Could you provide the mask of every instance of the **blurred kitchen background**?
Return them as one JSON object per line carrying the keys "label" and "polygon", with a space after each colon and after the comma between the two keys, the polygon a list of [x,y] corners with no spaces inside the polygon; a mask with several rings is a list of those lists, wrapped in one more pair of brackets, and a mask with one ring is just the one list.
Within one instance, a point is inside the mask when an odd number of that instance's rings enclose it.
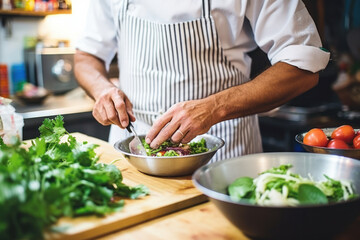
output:
{"label": "blurred kitchen background", "polygon": [[[80,132],[102,139],[107,140],[109,129],[97,123],[93,118],[91,113],[93,101],[79,88],[73,74],[73,65],[74,43],[81,29],[82,17],[91,1],[79,0],[0,0],[0,92],[2,97],[11,98],[16,111],[24,117],[23,139],[30,139],[38,136],[38,127],[45,118],[62,114],[65,119],[65,126],[69,132]],[[324,47],[331,52],[331,59],[326,69],[320,73],[320,82],[315,88],[284,105],[272,111],[260,115],[260,124],[263,140],[264,151],[304,151],[296,143],[294,138],[297,133],[306,131],[314,127],[333,127],[343,124],[351,124],[355,129],[360,127],[360,0],[305,0],[304,2],[317,25]],[[251,53],[253,60],[252,78],[267,67],[269,63],[264,53],[259,49]],[[118,72],[115,58],[109,72],[109,77],[116,77]]]}

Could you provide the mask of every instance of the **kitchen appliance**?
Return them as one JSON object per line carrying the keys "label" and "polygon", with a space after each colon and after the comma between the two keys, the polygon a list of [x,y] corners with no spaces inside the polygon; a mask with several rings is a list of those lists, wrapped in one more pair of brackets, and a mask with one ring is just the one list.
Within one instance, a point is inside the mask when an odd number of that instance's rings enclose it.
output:
{"label": "kitchen appliance", "polygon": [[78,86],[74,73],[74,59],[75,49],[68,47],[38,47],[38,46],[34,49],[26,49],[24,52],[24,59],[25,59],[28,81],[36,86],[42,87],[48,90],[54,94],[60,94],[66,92],[75,88]]}

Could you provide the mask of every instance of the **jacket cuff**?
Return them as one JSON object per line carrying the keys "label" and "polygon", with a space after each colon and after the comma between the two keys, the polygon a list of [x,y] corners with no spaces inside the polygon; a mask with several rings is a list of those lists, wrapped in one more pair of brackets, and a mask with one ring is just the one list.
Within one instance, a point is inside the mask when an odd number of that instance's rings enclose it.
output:
{"label": "jacket cuff", "polygon": [[310,71],[314,73],[319,71],[325,69],[329,61],[330,57],[330,52],[323,48],[319,47],[300,45],[290,45],[281,50],[279,53],[270,60],[272,65],[278,62],[284,62],[297,67],[304,70]]}

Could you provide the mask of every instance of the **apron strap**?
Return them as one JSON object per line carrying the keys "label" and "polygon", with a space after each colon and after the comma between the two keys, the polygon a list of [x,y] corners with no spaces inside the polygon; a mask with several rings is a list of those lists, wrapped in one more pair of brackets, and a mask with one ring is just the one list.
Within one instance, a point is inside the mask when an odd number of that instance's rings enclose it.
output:
{"label": "apron strap", "polygon": [[129,0],[124,0],[123,7],[123,13],[125,13],[126,12],[128,8]]}
{"label": "apron strap", "polygon": [[129,0],[124,0],[122,6],[121,4],[121,8],[119,10],[117,15],[118,27],[117,35],[118,39],[120,39],[119,36],[120,32],[121,28],[120,30],[122,24],[121,24],[126,14],[126,12],[128,8]]}
{"label": "apron strap", "polygon": [[204,18],[210,17],[211,9],[211,0],[202,0],[202,17],[206,17]]}

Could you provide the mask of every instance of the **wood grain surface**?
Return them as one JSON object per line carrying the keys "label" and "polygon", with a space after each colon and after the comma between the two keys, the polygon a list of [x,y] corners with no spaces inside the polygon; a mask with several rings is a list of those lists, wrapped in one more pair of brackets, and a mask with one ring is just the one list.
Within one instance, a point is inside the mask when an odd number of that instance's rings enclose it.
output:
{"label": "wood grain surface", "polygon": [[250,240],[244,234],[227,220],[216,207],[212,202],[208,202],[180,211],[135,226],[97,238],[103,240],[139,240],[143,239],[150,240],[232,240]]}
{"label": "wood grain surface", "polygon": [[[250,238],[245,235],[226,218],[212,202],[205,202],[184,210],[178,211],[156,219],[131,227],[99,237],[98,240],[140,240],[144,239],[149,240],[224,240],[250,240]],[[332,239],[323,239],[326,240],[360,240],[360,218],[359,218],[342,233],[336,236]]]}

